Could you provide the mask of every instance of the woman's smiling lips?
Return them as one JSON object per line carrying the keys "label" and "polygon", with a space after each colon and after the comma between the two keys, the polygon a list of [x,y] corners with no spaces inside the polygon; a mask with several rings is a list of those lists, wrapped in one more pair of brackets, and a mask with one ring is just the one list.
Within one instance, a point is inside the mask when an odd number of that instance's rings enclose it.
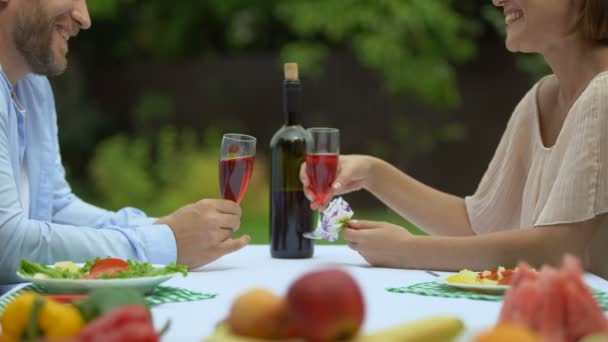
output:
{"label": "woman's smiling lips", "polygon": [[523,11],[521,10],[511,9],[513,10],[505,11],[505,23],[508,25],[522,18],[524,15]]}

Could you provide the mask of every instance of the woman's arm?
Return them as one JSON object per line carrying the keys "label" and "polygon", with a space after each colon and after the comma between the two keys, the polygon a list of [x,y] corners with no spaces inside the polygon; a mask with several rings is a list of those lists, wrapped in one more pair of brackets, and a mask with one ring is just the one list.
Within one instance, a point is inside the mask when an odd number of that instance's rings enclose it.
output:
{"label": "woman's arm", "polygon": [[[332,187],[331,197],[365,189],[369,191],[395,211],[427,232],[434,234],[452,236],[469,236],[474,234],[470,224],[465,206],[464,199],[438,191],[415,180],[383,160],[374,157],[362,155],[341,155],[339,160],[338,175]],[[300,178],[303,184],[305,193],[311,202],[311,208],[317,210],[326,208],[327,202],[319,203],[314,201],[314,195],[310,189],[311,185],[306,174],[306,163],[302,163],[300,171]]]}
{"label": "woman's arm", "polygon": [[591,258],[590,246],[595,236],[601,229],[605,229],[606,214],[584,222],[546,226],[467,237],[437,237],[413,236],[404,229],[387,223],[366,221],[356,221],[351,224],[352,229],[345,229],[344,236],[350,247],[358,251],[370,264],[377,266],[414,269],[427,269],[455,271],[465,268],[476,270],[492,269],[498,266],[514,266],[520,261],[525,261],[536,267],[544,264],[559,265],[565,252],[577,256],[581,259],[585,268],[606,277],[602,272],[593,269],[597,263],[597,257]]}
{"label": "woman's arm", "polygon": [[469,236],[474,235],[469,220],[464,199],[456,196],[439,191],[416,180],[384,161],[376,158],[370,158],[371,167],[369,175],[366,180],[364,187],[389,207],[428,233],[439,235],[454,236]]}

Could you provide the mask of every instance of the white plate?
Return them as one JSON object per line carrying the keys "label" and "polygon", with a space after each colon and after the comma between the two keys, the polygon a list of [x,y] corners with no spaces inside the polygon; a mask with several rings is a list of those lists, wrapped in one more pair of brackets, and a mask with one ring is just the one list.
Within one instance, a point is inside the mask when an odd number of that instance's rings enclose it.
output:
{"label": "white plate", "polygon": [[446,277],[436,281],[442,284],[446,285],[465,290],[484,293],[496,294],[500,294],[505,292],[509,287],[509,285],[491,285],[471,284],[455,283],[447,281],[447,277]]}
{"label": "white plate", "polygon": [[[27,276],[17,272],[17,274],[26,281],[31,282],[46,289],[53,294],[82,294],[98,288],[131,288],[144,293],[150,292],[158,285],[181,273],[176,273],[150,277],[125,278],[111,279],[68,279],[36,278]],[[152,265],[156,267],[165,267],[162,265]]]}

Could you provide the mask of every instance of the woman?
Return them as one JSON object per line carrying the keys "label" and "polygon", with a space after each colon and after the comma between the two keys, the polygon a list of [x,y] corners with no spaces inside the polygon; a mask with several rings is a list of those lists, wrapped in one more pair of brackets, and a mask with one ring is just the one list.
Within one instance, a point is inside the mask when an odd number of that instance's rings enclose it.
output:
{"label": "woman", "polygon": [[[333,194],[338,195],[361,189],[369,191],[401,215],[434,236],[413,236],[401,227],[382,222],[353,221],[343,234],[350,247],[358,252],[372,265],[388,267],[450,270],[469,269],[489,269],[501,265],[512,266],[522,259],[537,266],[545,263],[558,264],[565,252],[581,257],[585,268],[604,277],[608,277],[608,231],[607,222],[608,197],[608,0],[493,0],[494,5],[503,8],[507,27],[506,48],[513,52],[541,53],[554,73],[537,82],[516,107],[487,171],[473,196],[462,198],[441,192],[419,182],[381,160],[368,156],[341,156],[338,177],[333,186]],[[304,171],[300,175],[308,197],[312,198]],[[314,210],[324,207],[327,203],[312,203]]]}

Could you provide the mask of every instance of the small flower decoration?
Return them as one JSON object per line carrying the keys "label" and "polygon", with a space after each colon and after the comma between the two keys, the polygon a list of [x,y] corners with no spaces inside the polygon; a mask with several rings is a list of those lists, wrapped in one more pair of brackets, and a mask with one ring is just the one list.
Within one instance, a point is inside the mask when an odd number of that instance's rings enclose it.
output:
{"label": "small flower decoration", "polygon": [[347,226],[354,213],[348,203],[340,197],[338,197],[331,201],[327,209],[323,211],[322,215],[319,215],[319,220],[315,229],[312,233],[305,234],[305,237],[313,239],[323,239],[333,243],[339,239],[339,234],[344,227]]}

